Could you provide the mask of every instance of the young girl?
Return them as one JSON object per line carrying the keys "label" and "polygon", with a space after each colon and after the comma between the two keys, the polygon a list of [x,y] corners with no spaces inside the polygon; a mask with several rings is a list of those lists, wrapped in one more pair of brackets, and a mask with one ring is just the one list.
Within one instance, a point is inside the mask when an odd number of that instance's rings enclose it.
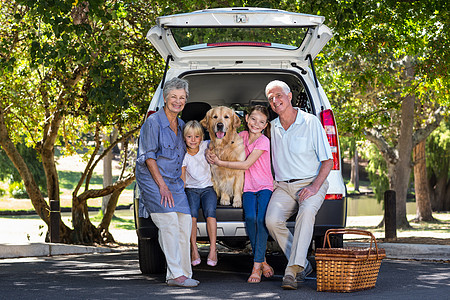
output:
{"label": "young girl", "polygon": [[192,220],[191,245],[191,263],[194,267],[200,264],[201,260],[196,243],[197,235],[197,224],[198,212],[201,204],[207,225],[207,230],[210,241],[210,251],[207,260],[208,266],[216,266],[217,262],[217,254],[216,245],[217,227],[216,216],[217,196],[212,185],[210,166],[205,157],[205,151],[210,143],[203,140],[203,129],[198,121],[189,121],[185,126],[183,133],[187,148],[187,152],[182,163],[182,177],[185,183],[185,190],[188,200],[191,212]]}
{"label": "young girl", "polygon": [[[247,130],[239,133],[244,142],[247,160],[241,162],[221,161],[212,153],[208,151],[207,158],[208,162],[213,163],[222,167],[245,170],[243,201],[243,205],[247,232],[250,240],[254,256],[254,263],[251,275],[248,279],[248,283],[257,283],[261,281],[261,273],[266,277],[272,277],[274,272],[272,267],[266,263],[265,256],[268,236],[268,232],[265,223],[265,214],[273,189],[273,178],[271,170],[270,157],[270,142],[268,136],[270,136],[270,124],[268,123],[269,113],[266,107],[258,105],[251,108],[245,118]],[[264,132],[267,136],[263,135]]]}

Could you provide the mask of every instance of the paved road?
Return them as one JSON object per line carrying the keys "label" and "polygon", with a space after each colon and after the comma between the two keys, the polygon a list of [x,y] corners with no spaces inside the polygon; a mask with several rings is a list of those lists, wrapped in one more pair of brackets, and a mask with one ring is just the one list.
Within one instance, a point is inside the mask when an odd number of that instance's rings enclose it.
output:
{"label": "paved road", "polygon": [[265,280],[259,284],[247,284],[246,280],[251,267],[250,256],[240,253],[220,253],[218,267],[214,268],[208,267],[204,262],[194,269],[195,278],[201,281],[201,285],[196,288],[188,289],[165,286],[164,275],[143,276],[139,271],[136,251],[130,252],[99,254],[59,256],[39,258],[5,259],[0,260],[0,299],[136,299],[259,299],[263,298],[274,299],[339,299],[343,298],[366,299],[449,299],[450,291],[450,264],[446,263],[394,260],[385,259],[382,264],[376,287],[370,290],[347,294],[316,292],[316,280],[311,276],[298,291],[285,291],[280,288],[283,265],[285,261],[282,256],[268,256],[268,262],[276,266],[274,279]]}

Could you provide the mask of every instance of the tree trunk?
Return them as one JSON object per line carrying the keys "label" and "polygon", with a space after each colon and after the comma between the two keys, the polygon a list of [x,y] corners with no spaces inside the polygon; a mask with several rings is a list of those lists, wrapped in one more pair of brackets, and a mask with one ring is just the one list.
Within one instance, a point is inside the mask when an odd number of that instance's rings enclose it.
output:
{"label": "tree trunk", "polygon": [[[103,160],[103,186],[104,188],[108,186],[112,185],[113,181],[112,176],[112,168],[113,152],[111,148],[104,157]],[[117,139],[118,133],[118,131],[115,127],[111,135],[106,135],[104,136],[104,140],[108,142],[108,144],[110,144]],[[104,196],[102,200],[102,210],[103,216],[106,212],[106,208],[107,210],[108,203],[110,200],[111,194]]]}
{"label": "tree trunk", "polygon": [[354,190],[359,192],[359,162],[357,146],[355,144],[354,155],[351,161],[351,177],[350,181],[352,182],[354,186]]}
{"label": "tree trunk", "polygon": [[450,211],[450,181],[448,181],[446,185],[446,188],[444,196],[444,210],[446,211]]}
{"label": "tree trunk", "polygon": [[50,149],[46,148],[42,149],[41,152],[42,161],[44,169],[46,175],[47,183],[48,196],[49,200],[55,200],[60,201],[59,188],[59,180],[55,162],[54,152],[54,148],[52,146]]}
{"label": "tree trunk", "polygon": [[[441,172],[440,174],[436,174],[437,178],[436,177],[436,182],[432,188],[433,194],[434,194],[432,206],[433,211],[445,211],[450,210],[450,204],[448,199],[450,196],[446,191],[450,181],[448,179],[448,172]],[[447,201],[447,206],[446,204]]]}
{"label": "tree trunk", "polygon": [[426,144],[426,139],[417,144],[413,149],[414,165],[414,174],[415,194],[417,211],[415,221],[419,222],[424,221],[430,222],[435,220],[432,215],[431,205],[428,188],[428,182],[426,166],[426,152],[425,148]]}
{"label": "tree trunk", "polygon": [[114,217],[114,213],[117,206],[118,200],[120,195],[125,188],[125,187],[119,189],[114,191],[111,195],[109,202],[102,220],[98,228],[102,237],[103,242],[114,242],[114,240],[112,236],[109,232],[109,227],[113,217]]}
{"label": "tree trunk", "polygon": [[114,241],[112,236],[105,234],[105,228],[107,234],[109,234],[107,227],[113,215],[111,215],[109,220],[102,221],[102,225],[97,228],[90,222],[89,217],[87,202],[88,199],[96,198],[105,196],[105,195],[113,193],[113,195],[107,207],[107,217],[109,213],[113,214],[117,203],[118,198],[123,189],[133,182],[135,178],[134,174],[131,174],[126,177],[103,189],[97,190],[87,190],[78,196],[72,194],[73,199],[72,202],[72,219],[74,230],[71,238],[73,243],[82,244],[103,243],[111,241]]}
{"label": "tree trunk", "polygon": [[[112,184],[112,163],[113,155],[112,151],[108,151],[110,152],[106,154],[103,159],[103,188],[104,188]],[[103,215],[105,214],[108,204],[110,200],[111,194],[107,194],[109,195],[103,196],[102,202],[102,206],[101,208]],[[107,138],[110,142],[111,138],[109,135]]]}
{"label": "tree trunk", "polygon": [[79,199],[73,199],[72,212],[72,221],[74,230],[71,236],[71,243],[80,244],[92,244],[96,242],[101,244],[101,239],[100,234],[96,227],[90,222],[87,203],[86,201],[79,201]]}
{"label": "tree trunk", "polygon": [[4,111],[0,105],[0,146],[3,148],[7,155],[18,171],[24,183],[26,190],[37,213],[48,226],[50,222],[49,215],[49,207],[41,193],[38,186],[35,181],[27,165],[15,146],[9,137],[8,130],[4,121]]}
{"label": "tree trunk", "polygon": [[398,142],[398,160],[393,171],[394,173],[392,178],[391,187],[396,192],[397,210],[397,228],[409,228],[410,226],[407,219],[406,212],[406,200],[408,187],[410,180],[411,167],[412,139],[414,119],[414,109],[415,95],[409,95],[404,98],[401,107],[401,119],[400,134]]}

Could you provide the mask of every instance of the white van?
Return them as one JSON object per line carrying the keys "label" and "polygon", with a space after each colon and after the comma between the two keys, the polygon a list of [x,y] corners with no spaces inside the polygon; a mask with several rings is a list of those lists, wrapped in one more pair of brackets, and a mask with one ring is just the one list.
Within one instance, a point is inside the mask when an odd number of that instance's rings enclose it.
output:
{"label": "white van", "polygon": [[[149,106],[147,116],[162,108],[164,104],[162,93],[163,83],[175,76],[189,81],[189,98],[181,117],[185,121],[193,119],[201,120],[209,108],[221,105],[232,107],[240,115],[246,107],[258,104],[269,105],[265,96],[265,86],[272,80],[282,80],[290,86],[293,96],[292,105],[317,116],[322,122],[333,153],[334,165],[328,177],[329,187],[326,198],[316,218],[313,242],[321,244],[326,229],[346,227],[346,189],[342,176],[338,133],[332,110],[326,95],[316,76],[313,62],[315,58],[332,36],[331,30],[323,24],[325,17],[261,8],[223,8],[198,11],[190,13],[159,17],[156,24],[146,36],[166,61],[166,68],[162,79]],[[149,217],[137,215],[139,204],[139,192],[136,185],[135,196],[135,218],[139,244],[139,258],[140,268],[143,273],[156,273],[164,270],[165,259],[158,245],[157,229]],[[247,241],[242,209],[218,205],[217,209],[218,241],[231,246],[237,246]],[[206,225],[199,212],[198,239],[207,239]],[[334,246],[342,246],[342,236],[335,236]],[[293,231],[293,221],[289,226]]]}

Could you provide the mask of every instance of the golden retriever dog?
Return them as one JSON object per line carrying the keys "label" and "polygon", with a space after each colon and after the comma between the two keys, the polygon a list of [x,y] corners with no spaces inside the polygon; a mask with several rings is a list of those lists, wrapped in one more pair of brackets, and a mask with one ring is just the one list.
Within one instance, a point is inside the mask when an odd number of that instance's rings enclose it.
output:
{"label": "golden retriever dog", "polygon": [[[202,126],[206,128],[209,133],[211,141],[208,148],[221,160],[226,161],[245,161],[245,150],[242,138],[238,135],[236,130],[240,126],[241,122],[239,118],[236,114],[233,109],[223,106],[219,106],[213,108],[208,111],[204,119],[200,122]],[[230,205],[233,197],[233,207],[242,207],[242,196],[244,180],[244,170],[239,170],[221,167],[215,165],[211,165],[212,181],[221,205]]]}

